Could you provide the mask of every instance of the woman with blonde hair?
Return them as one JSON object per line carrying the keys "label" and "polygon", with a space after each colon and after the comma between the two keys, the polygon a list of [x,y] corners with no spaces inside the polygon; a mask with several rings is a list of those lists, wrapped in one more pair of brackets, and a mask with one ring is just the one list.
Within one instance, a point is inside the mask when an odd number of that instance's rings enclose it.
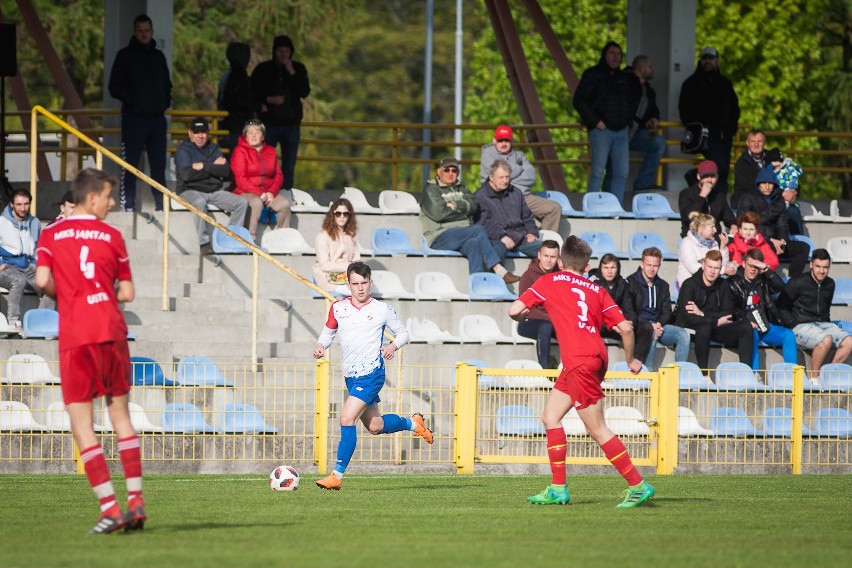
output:
{"label": "woman with blonde hair", "polygon": [[714,236],[717,232],[715,218],[711,215],[692,211],[689,215],[690,223],[688,232],[681,242],[678,251],[677,288],[679,289],[683,282],[697,272],[701,267],[701,262],[709,250],[719,250],[722,255],[723,275],[733,275],[736,271],[736,266],[729,262],[728,247],[729,237],[725,234],[720,234],[718,243]]}
{"label": "woman with blonde hair", "polygon": [[316,284],[324,290],[349,296],[349,291],[346,285],[346,271],[350,263],[361,259],[358,244],[356,240],[357,222],[353,206],[350,201],[344,198],[339,198],[331,204],[323,220],[322,228],[316,237],[314,242],[317,260],[313,266],[312,271]]}

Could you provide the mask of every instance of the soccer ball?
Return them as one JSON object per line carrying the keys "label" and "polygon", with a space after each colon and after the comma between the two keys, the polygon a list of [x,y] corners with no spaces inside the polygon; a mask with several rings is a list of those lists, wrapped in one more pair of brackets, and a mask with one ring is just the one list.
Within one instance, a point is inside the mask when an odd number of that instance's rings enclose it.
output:
{"label": "soccer ball", "polygon": [[293,467],[282,465],[275,468],[269,475],[269,481],[271,489],[275,491],[294,491],[299,488],[300,480],[298,472]]}

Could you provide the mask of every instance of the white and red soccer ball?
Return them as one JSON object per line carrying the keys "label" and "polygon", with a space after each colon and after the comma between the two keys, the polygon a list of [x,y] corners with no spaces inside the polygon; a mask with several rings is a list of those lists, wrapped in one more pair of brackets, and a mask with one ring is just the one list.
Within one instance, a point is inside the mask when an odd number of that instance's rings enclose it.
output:
{"label": "white and red soccer ball", "polygon": [[271,489],[275,491],[294,491],[299,488],[300,480],[298,472],[293,467],[282,465],[275,468],[269,475],[269,481]]}

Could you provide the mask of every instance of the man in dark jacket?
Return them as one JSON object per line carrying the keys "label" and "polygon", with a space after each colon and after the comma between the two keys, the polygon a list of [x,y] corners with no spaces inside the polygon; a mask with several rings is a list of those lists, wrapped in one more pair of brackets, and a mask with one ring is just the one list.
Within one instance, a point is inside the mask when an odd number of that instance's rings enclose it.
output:
{"label": "man in dark jacket", "polygon": [[[138,166],[143,148],[146,151],[151,179],[165,186],[167,125],[164,112],[171,106],[171,81],[165,56],[156,47],[151,19],[144,13],[134,19],[133,35],[128,46],[118,51],[112,67],[108,88],[111,96],[122,102],[121,119],[121,138],[122,158],[134,167]],[[136,207],[136,177],[122,168],[120,179],[120,206],[126,211],[134,211]],[[163,194],[152,187],[156,211],[163,211]]]}
{"label": "man in dark jacket", "polygon": [[709,368],[710,341],[714,340],[728,346],[735,346],[738,352],[740,362],[751,365],[754,340],[750,323],[744,319],[743,312],[735,308],[729,286],[720,277],[722,265],[722,256],[718,250],[710,250],[705,257],[701,269],[683,283],[679,292],[677,318],[678,325],[695,331],[693,339],[698,367],[706,372]]}
{"label": "man in dark jacket", "polygon": [[784,286],[777,303],[786,324],[792,327],[798,345],[803,349],[812,350],[811,371],[814,382],[832,347],[836,349],[832,359],[832,363],[845,363],[852,353],[852,337],[831,321],[830,310],[833,299],[835,284],[834,280],[828,276],[831,262],[829,252],[824,249],[815,249],[812,254],[809,272],[792,277]]}
{"label": "man in dark jacket", "polygon": [[732,145],[738,126],[740,111],[738,100],[731,81],[722,75],[719,68],[719,53],[714,47],[705,47],[702,51],[695,72],[682,83],[679,100],[679,112],[681,121],[686,124],[693,123],[700,123],[709,130],[709,137],[704,156],[718,165],[719,171],[719,186],[723,194],[727,194]]}
{"label": "man in dark jacket", "polygon": [[616,42],[609,42],[603,47],[598,64],[584,71],[573,98],[573,104],[588,131],[591,163],[587,189],[588,193],[600,191],[608,159],[612,165],[612,183],[609,191],[623,204],[629,166],[628,129],[633,119],[638,101],[638,90],[629,73],[621,69],[622,49]]}
{"label": "man in dark jacket", "polygon": [[310,95],[310,84],[307,69],[302,63],[292,60],[295,50],[292,39],[284,35],[274,37],[272,59],[258,64],[251,76],[251,89],[261,113],[260,117],[266,127],[265,142],[274,147],[280,143],[281,147],[281,166],[284,177],[283,188],[290,189],[294,187],[294,175],[300,137],[300,124],[303,118],[302,99]]}
{"label": "man in dark jacket", "polygon": [[[536,352],[538,361],[542,368],[554,368],[557,366],[551,364],[550,351],[552,342],[556,340],[556,333],[553,325],[545,309],[539,305],[531,309],[526,319],[518,324],[518,335],[536,340]],[[521,277],[519,285],[519,293],[522,294],[544,274],[561,270],[560,248],[559,243],[553,240],[544,240],[538,252],[537,258],[532,260],[527,269]]]}
{"label": "man in dark jacket", "polygon": [[765,147],[766,140],[765,132],[755,129],[748,132],[746,136],[746,147],[735,163],[734,172],[734,191],[731,197],[731,207],[736,207],[742,194],[753,192],[755,178],[759,170],[768,164]]}
{"label": "man in dark jacket", "polygon": [[736,224],[736,218],[727,201],[725,193],[718,185],[719,178],[718,167],[713,161],[705,160],[698,164],[695,176],[695,181],[688,188],[681,191],[679,195],[679,210],[681,218],[681,237],[686,237],[691,221],[688,214],[695,211],[713,216],[716,221],[716,228],[718,233],[722,232],[722,223],[723,221],[730,231]]}
{"label": "man in dark jacket", "polygon": [[229,113],[220,123],[221,127],[230,131],[228,135],[219,139],[219,145],[232,151],[247,121],[257,117],[258,107],[252,94],[250,81],[247,71],[251,53],[249,44],[233,42],[226,47],[226,56],[230,65],[221,77],[219,87],[218,106],[219,110],[224,110]]}
{"label": "man in dark jacket", "polygon": [[[588,276],[589,280],[603,285],[612,298],[619,307],[627,320],[635,322],[636,316],[633,307],[630,287],[624,278],[620,275],[621,267],[620,260],[613,254],[607,253],[601,257],[598,268],[590,270]],[[601,337],[621,341],[621,335],[615,330],[609,329],[604,325],[601,330]],[[641,342],[647,345],[650,341],[650,330],[644,330],[646,337],[642,338]],[[637,346],[640,342],[637,336],[638,330],[634,329],[634,336]],[[634,349],[635,353],[639,356],[640,352]]]}
{"label": "man in dark jacket", "polygon": [[[217,145],[209,140],[209,124],[203,117],[196,117],[190,123],[188,138],[179,145],[175,153],[176,185],[176,193],[203,212],[210,214],[208,206],[212,205],[229,214],[229,225],[243,226],[249,201],[222,188],[223,184],[230,179],[230,170],[228,162]],[[195,215],[195,222],[200,246],[203,253],[213,252],[210,244],[213,230],[211,225]]]}
{"label": "man in dark jacket", "polygon": [[773,248],[780,260],[789,262],[789,273],[791,277],[802,274],[807,263],[809,248],[807,244],[799,241],[789,240],[789,225],[787,215],[787,205],[781,193],[772,165],[768,164],[757,173],[753,190],[742,195],[738,204],[738,215],[751,211],[758,214],[760,218],[760,232]]}

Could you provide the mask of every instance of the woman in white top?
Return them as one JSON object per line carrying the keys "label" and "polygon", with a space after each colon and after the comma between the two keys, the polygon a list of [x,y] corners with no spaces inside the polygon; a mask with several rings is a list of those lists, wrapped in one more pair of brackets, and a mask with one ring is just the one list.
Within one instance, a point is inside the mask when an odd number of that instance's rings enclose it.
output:
{"label": "woman in white top", "polygon": [[317,285],[327,291],[350,296],[346,283],[346,271],[350,263],[361,259],[358,245],[356,241],[357,225],[355,213],[351,202],[343,197],[331,203],[322,223],[322,229],[316,237],[314,245],[316,251],[317,261],[312,268],[313,275]]}
{"label": "woman in white top", "polygon": [[736,264],[729,262],[728,244],[729,238],[727,234],[720,234],[718,242],[714,237],[717,231],[714,216],[698,212],[691,212],[689,216],[690,222],[689,229],[686,235],[681,241],[678,252],[677,286],[678,290],[682,283],[698,271],[707,252],[711,250],[719,250],[722,255],[723,275],[733,275],[736,271]]}

